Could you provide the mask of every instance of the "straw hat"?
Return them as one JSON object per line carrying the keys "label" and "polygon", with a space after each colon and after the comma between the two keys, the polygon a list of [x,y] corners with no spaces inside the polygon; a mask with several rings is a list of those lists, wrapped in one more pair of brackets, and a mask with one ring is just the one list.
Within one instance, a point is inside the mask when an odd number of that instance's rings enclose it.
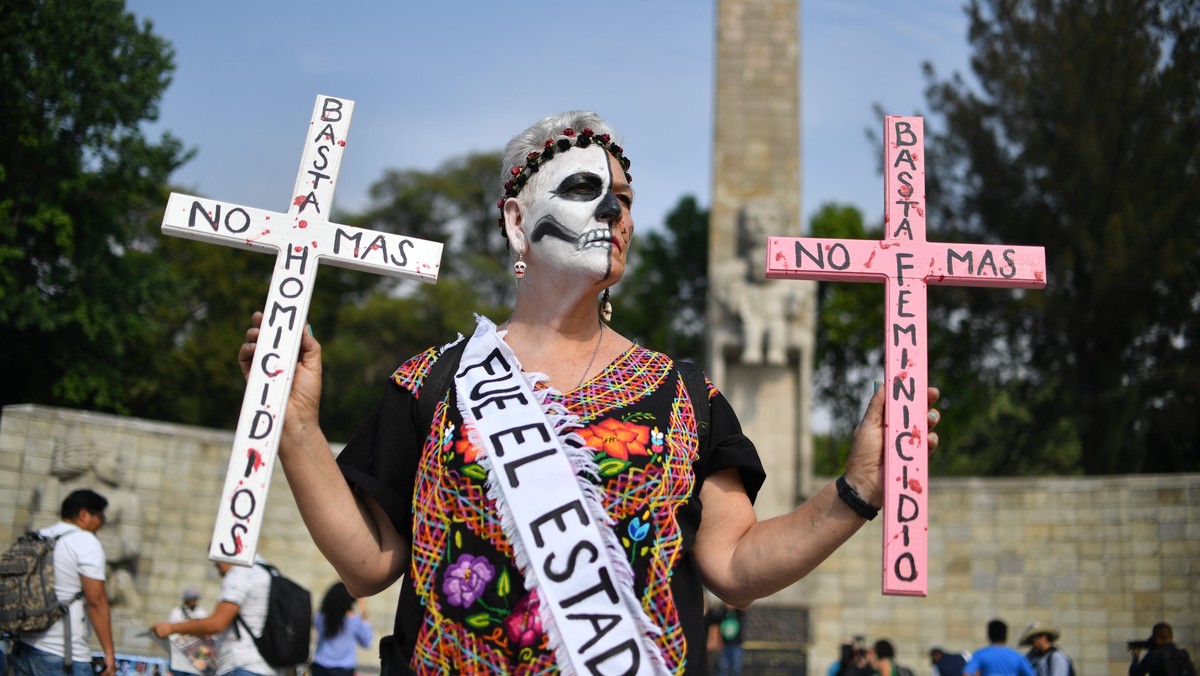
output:
{"label": "straw hat", "polygon": [[1023,632],[1018,645],[1031,645],[1034,637],[1042,634],[1047,635],[1051,642],[1057,641],[1060,635],[1060,631],[1056,626],[1035,621],[1028,625]]}

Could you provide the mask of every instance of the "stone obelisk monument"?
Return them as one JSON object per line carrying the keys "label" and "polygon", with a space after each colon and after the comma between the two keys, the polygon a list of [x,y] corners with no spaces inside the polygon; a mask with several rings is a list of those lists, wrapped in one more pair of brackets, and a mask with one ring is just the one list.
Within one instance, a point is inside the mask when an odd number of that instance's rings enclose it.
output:
{"label": "stone obelisk monument", "polygon": [[801,233],[800,201],[799,22],[800,3],[796,0],[717,0],[716,115],[709,253],[710,275],[708,373],[732,403],[748,436],[755,441],[769,476],[755,506],[761,518],[788,512],[812,492],[810,401],[816,284],[765,279],[766,237],[776,232]]}

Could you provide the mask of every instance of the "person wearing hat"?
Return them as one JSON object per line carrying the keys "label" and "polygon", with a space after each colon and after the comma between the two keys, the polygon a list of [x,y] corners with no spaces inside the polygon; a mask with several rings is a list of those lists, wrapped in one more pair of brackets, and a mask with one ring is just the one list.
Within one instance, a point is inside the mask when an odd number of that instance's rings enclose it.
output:
{"label": "person wearing hat", "polygon": [[1058,628],[1052,625],[1044,624],[1035,621],[1026,627],[1020,640],[1020,646],[1031,646],[1026,655],[1038,676],[1074,676],[1074,670],[1068,656],[1054,645],[1060,635]]}
{"label": "person wearing hat", "polygon": [[[211,673],[215,663],[210,654],[206,660],[204,654],[205,643],[195,637],[173,634],[169,641],[171,657],[170,673],[180,675],[184,674],[204,676],[205,672]],[[173,623],[208,617],[208,612],[197,604],[201,594],[195,586],[187,586],[181,592],[181,603],[172,608],[168,615],[168,622]],[[211,638],[207,640],[207,648],[210,653],[215,652],[215,645]],[[189,652],[200,659],[200,667],[189,656]]]}

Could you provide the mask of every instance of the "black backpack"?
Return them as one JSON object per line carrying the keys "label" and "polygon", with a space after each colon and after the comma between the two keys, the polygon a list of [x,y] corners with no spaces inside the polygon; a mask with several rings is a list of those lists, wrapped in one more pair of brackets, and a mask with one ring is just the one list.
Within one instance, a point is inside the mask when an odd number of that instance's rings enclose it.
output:
{"label": "black backpack", "polygon": [[312,604],[310,592],[295,582],[285,577],[273,566],[260,562],[256,563],[271,574],[266,617],[261,636],[254,636],[239,613],[236,620],[251,636],[260,654],[267,663],[274,667],[290,667],[306,663],[310,653],[310,634],[312,623]]}
{"label": "black backpack", "polygon": [[1167,673],[1171,676],[1198,676],[1194,665],[1187,650],[1176,648],[1165,660],[1165,666]]}
{"label": "black backpack", "polygon": [[1069,655],[1064,651],[1059,650],[1056,646],[1052,646],[1047,650],[1046,657],[1047,670],[1051,669],[1050,668],[1052,657],[1055,652],[1060,652],[1066,660],[1068,664],[1068,672],[1065,676],[1076,676],[1077,672],[1073,661]]}

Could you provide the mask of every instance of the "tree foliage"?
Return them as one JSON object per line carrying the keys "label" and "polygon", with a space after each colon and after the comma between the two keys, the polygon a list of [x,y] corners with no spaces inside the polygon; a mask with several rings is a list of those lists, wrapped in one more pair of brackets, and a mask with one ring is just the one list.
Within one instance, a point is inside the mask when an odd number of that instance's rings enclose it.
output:
{"label": "tree foliage", "polygon": [[968,5],[973,67],[981,92],[957,76],[941,82],[927,65],[929,104],[946,121],[943,133],[928,134],[930,239],[1040,245],[1047,249],[1048,287],[1043,291],[938,288],[930,293],[931,374],[941,374],[947,414],[941,437],[952,440],[958,468],[982,472],[1083,471],[1089,474],[1200,470],[1198,406],[1200,402],[1200,104],[1200,12],[1194,2],[1162,0],[975,0]]}
{"label": "tree foliage", "polygon": [[627,336],[650,348],[664,352],[676,358],[702,363],[705,349],[706,309],[708,282],[708,248],[709,212],[699,206],[694,196],[683,196],[667,216],[664,229],[646,229],[636,237],[631,249],[631,265],[624,279],[612,290],[613,326]]}
{"label": "tree foliage", "polygon": [[172,49],[145,24],[139,26],[120,0],[6,0],[0,7],[4,36],[0,43],[0,98],[6,105],[0,120],[0,329],[5,345],[0,354],[0,405],[25,401],[129,412],[129,375],[137,368],[130,355],[157,328],[141,314],[176,301],[173,285],[162,283],[171,275],[160,260],[147,250],[141,218],[148,203],[157,202],[169,174],[188,157],[180,142],[168,135],[153,143],[140,132],[139,124],[157,117],[157,104],[173,70]]}

